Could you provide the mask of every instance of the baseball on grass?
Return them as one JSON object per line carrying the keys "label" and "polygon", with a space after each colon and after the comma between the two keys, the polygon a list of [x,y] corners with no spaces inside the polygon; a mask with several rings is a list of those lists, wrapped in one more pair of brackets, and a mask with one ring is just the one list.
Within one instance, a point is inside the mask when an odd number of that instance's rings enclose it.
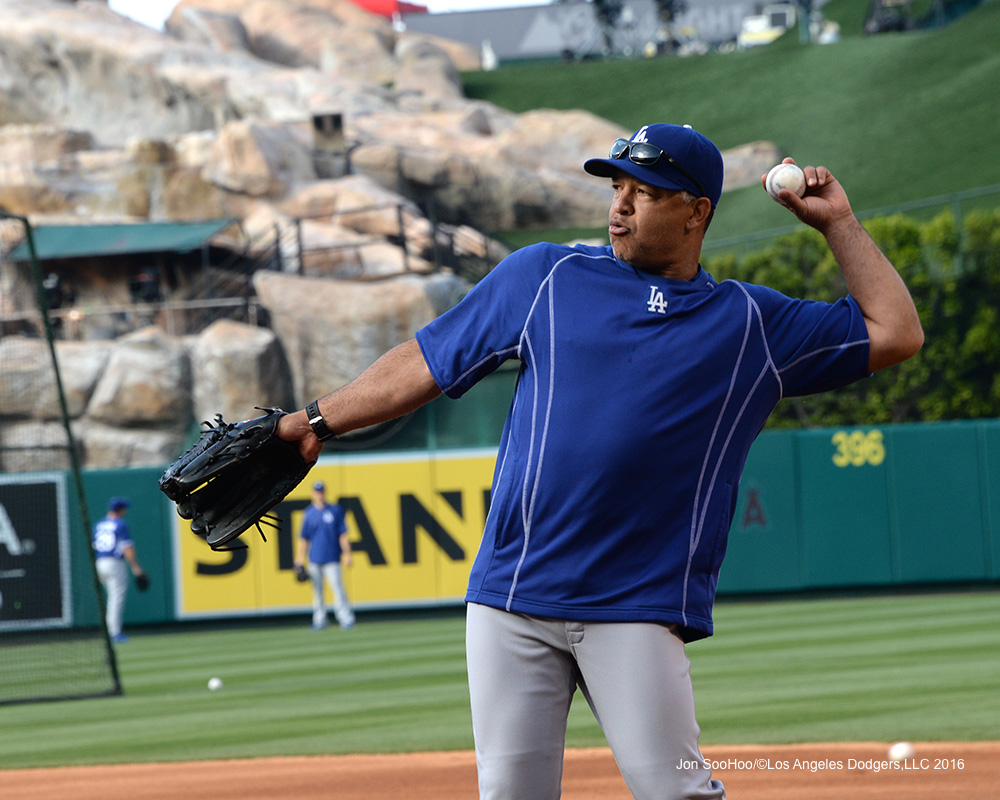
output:
{"label": "baseball on grass", "polygon": [[765,188],[774,201],[781,202],[778,196],[780,190],[787,189],[802,197],[806,189],[806,183],[803,171],[796,164],[782,163],[773,167],[767,174],[765,181]]}
{"label": "baseball on grass", "polygon": [[898,762],[907,760],[912,758],[915,752],[913,746],[908,742],[897,742],[889,748],[888,755],[890,760]]}
{"label": "baseball on grass", "polygon": [[223,687],[223,681],[218,677],[211,677],[208,682],[208,689],[211,691],[215,691]]}

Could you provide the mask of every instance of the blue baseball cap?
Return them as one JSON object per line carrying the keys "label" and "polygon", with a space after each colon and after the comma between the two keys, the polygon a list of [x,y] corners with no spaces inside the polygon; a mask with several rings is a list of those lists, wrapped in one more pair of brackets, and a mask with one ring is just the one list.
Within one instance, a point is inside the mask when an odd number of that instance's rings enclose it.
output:
{"label": "blue baseball cap", "polygon": [[118,511],[129,508],[130,503],[126,498],[122,497],[113,497],[109,502],[109,511]]}
{"label": "blue baseball cap", "polygon": [[313,489],[317,491],[320,491],[325,490],[325,486],[323,482],[318,481],[313,484]]}
{"label": "blue baseball cap", "polygon": [[662,188],[688,191],[698,197],[707,197],[715,209],[721,196],[724,174],[724,166],[721,152],[711,140],[687,125],[681,126],[661,123],[642,126],[628,140],[620,139],[615,142],[608,157],[586,160],[584,170],[590,174],[601,177],[613,177],[617,169],[645,183]]}

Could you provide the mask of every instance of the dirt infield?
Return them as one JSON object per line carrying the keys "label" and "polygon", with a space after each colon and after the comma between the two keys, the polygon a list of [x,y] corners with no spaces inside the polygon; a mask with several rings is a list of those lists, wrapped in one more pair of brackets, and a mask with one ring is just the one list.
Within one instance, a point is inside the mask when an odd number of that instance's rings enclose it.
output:
{"label": "dirt infield", "polygon": [[[12,770],[0,772],[1,796],[23,800],[48,800],[58,797],[80,800],[172,800],[196,798],[207,800],[316,800],[323,797],[346,800],[470,800],[477,796],[474,755],[468,752],[422,754],[271,758],[222,761]],[[704,748],[704,756],[712,763],[715,776],[725,783],[730,800],[885,800],[939,800],[943,798],[1000,797],[1000,742],[992,743],[917,743],[915,757],[905,762],[889,763],[885,743],[840,743],[781,746],[724,746]],[[566,759],[563,798],[567,800],[628,800],[629,795],[609,751],[602,748],[568,750]]]}

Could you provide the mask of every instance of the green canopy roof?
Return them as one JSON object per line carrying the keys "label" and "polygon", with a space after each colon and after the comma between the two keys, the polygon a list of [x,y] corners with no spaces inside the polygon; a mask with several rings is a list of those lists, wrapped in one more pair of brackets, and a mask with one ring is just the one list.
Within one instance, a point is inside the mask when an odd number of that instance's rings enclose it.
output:
{"label": "green canopy roof", "polygon": [[[232,223],[232,219],[199,222],[182,222],[80,225],[43,225],[33,228],[34,240],[37,257],[40,261],[47,260],[136,253],[171,252],[186,252],[198,249],[211,237]],[[9,254],[10,260],[27,260],[30,256],[29,244],[25,240]]]}

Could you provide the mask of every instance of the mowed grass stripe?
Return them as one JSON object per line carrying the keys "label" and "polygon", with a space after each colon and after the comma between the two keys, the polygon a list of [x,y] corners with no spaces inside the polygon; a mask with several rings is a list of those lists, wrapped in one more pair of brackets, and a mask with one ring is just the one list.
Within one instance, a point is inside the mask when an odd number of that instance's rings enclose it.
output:
{"label": "mowed grass stripe", "polygon": [[732,743],[870,739],[1000,739],[1000,723],[990,700],[1000,682],[1000,595],[994,592],[945,595],[938,594],[776,604],[777,615],[762,615],[759,604],[719,606],[716,641],[690,647],[704,741]]}
{"label": "mowed grass stripe", "polygon": [[[464,749],[472,747],[464,648],[464,621],[459,614],[407,619],[364,618],[354,630],[311,632],[304,621],[263,620],[209,630],[174,627],[139,633],[118,650],[125,697],[0,707],[0,766],[10,767],[247,757],[276,755]],[[1000,739],[994,701],[1000,678],[1000,591],[924,595],[722,602],[716,607],[716,637],[689,646],[703,744],[871,740]],[[602,745],[604,738],[581,696],[571,711],[566,742],[571,746]],[[224,689],[210,693],[205,684],[212,675],[224,679]]]}

